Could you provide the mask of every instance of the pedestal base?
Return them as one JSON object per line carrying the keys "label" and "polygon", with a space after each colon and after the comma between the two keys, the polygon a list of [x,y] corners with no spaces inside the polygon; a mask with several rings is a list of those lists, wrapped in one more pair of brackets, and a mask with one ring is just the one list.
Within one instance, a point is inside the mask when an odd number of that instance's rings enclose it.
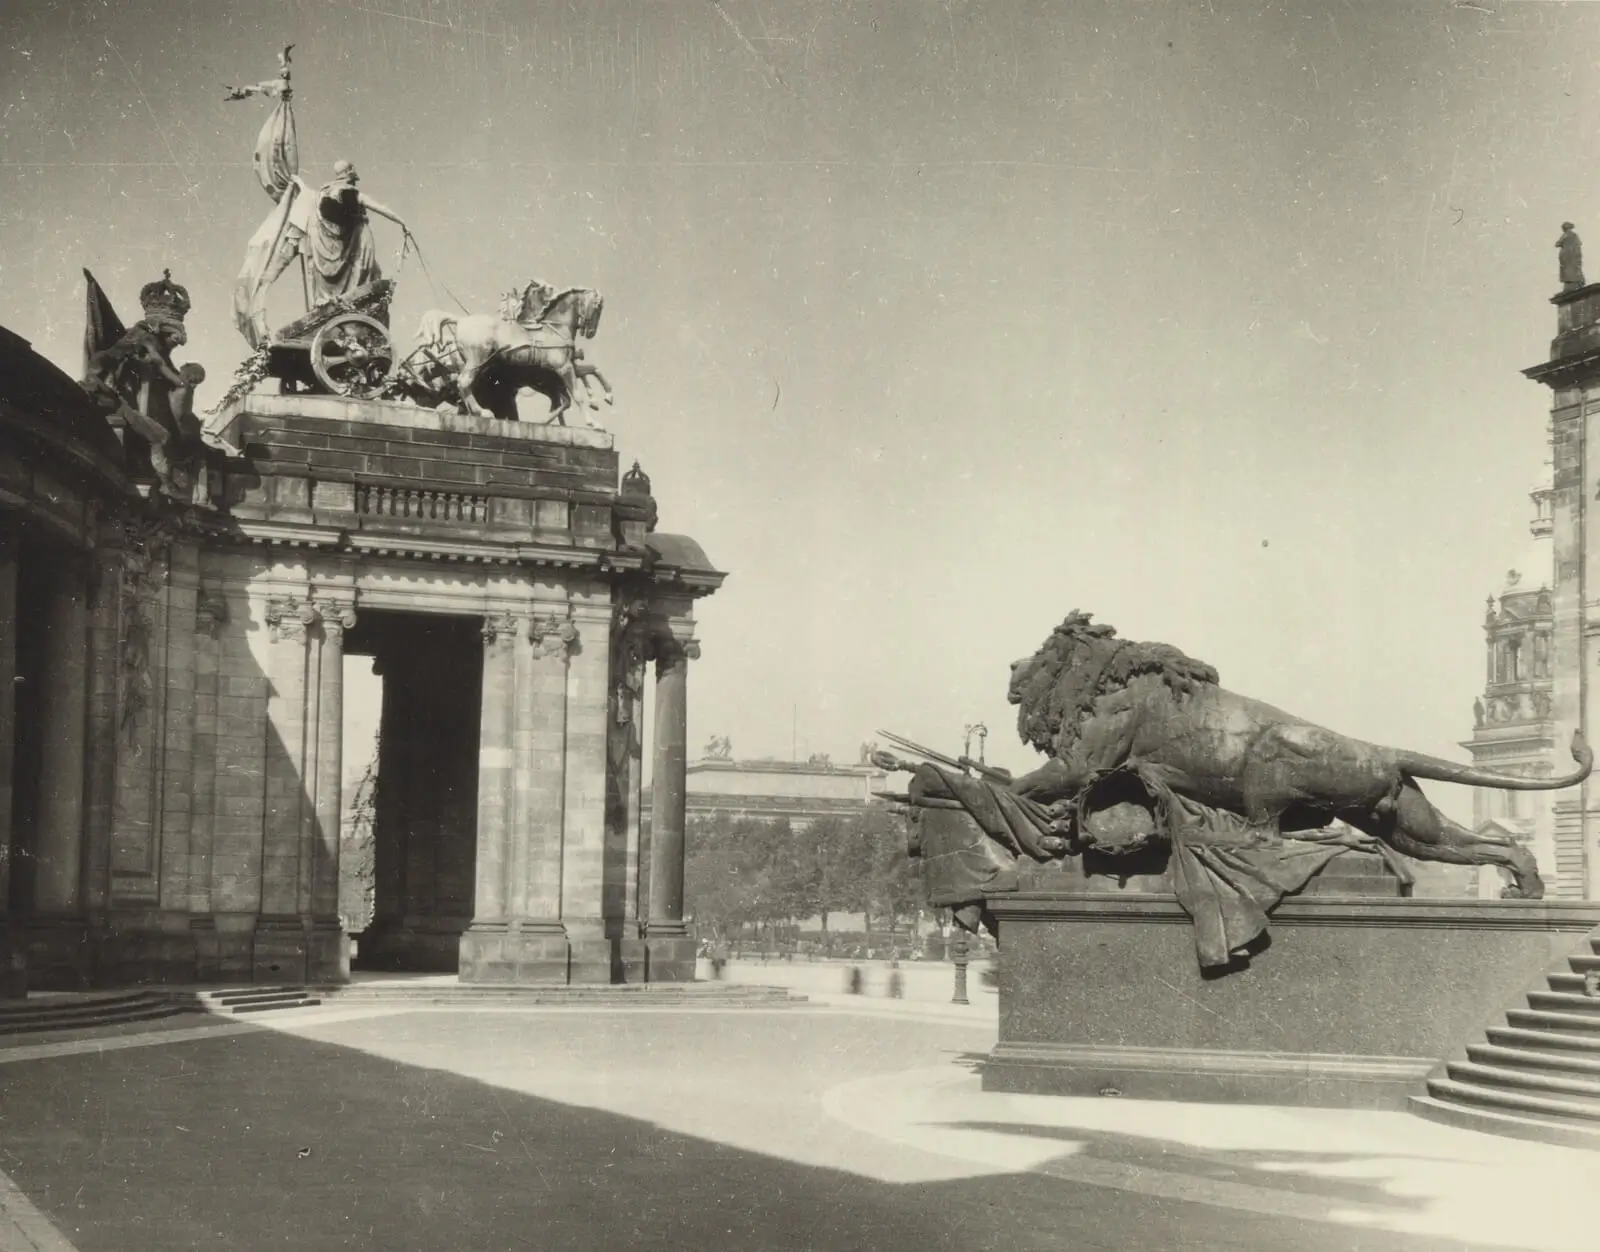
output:
{"label": "pedestal base", "polygon": [[1457,1054],[1512,1007],[1526,1007],[1526,994],[1600,921],[1600,905],[1590,902],[1303,898],[1287,900],[1272,916],[1269,945],[1222,977],[1201,975],[1188,916],[1170,895],[1069,894],[1040,891],[988,897],[1000,925],[999,1041],[983,1070],[986,1090],[1400,1109],[1437,1062]]}
{"label": "pedestal base", "polygon": [[91,987],[94,963],[90,948],[87,921],[80,917],[30,917],[11,921],[12,944],[23,951],[29,987],[34,990],[80,991]]}
{"label": "pedestal base", "polygon": [[647,936],[645,943],[647,954],[647,980],[652,983],[693,982],[696,977],[696,944],[692,938]]}
{"label": "pedestal base", "polygon": [[566,984],[569,980],[570,954],[568,939],[560,923],[540,923],[535,925],[489,921],[473,923],[460,937],[458,949],[459,977],[463,984]]}

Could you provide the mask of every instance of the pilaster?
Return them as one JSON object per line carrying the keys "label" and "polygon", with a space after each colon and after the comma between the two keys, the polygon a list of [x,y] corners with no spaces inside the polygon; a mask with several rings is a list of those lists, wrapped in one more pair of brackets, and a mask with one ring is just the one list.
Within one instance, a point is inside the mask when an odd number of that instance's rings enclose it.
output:
{"label": "pilaster", "polygon": [[306,793],[307,714],[309,630],[319,619],[315,609],[292,596],[270,599],[266,609],[269,644],[265,802],[260,869],[260,914],[254,936],[253,966],[256,981],[305,981],[310,919],[301,909],[309,894],[306,836],[312,800]]}
{"label": "pilaster", "polygon": [[36,846],[35,910],[36,914],[77,916],[82,910],[83,836],[85,809],[85,738],[88,690],[88,590],[85,567],[79,559],[61,561],[49,586],[47,602],[42,608],[48,623],[40,709],[42,724],[41,782]]}
{"label": "pilaster", "polygon": [[508,883],[512,867],[511,828],[515,810],[514,740],[516,699],[516,649],[521,619],[514,613],[496,612],[485,616],[482,632],[484,642],[479,744],[476,863],[473,921],[459,941],[459,977],[466,982],[516,982]]}
{"label": "pilaster", "polygon": [[0,1000],[24,995],[26,991],[25,963],[17,956],[11,940],[9,898],[12,845],[13,777],[16,724],[15,689],[18,594],[17,583],[20,543],[17,536],[0,519]]}

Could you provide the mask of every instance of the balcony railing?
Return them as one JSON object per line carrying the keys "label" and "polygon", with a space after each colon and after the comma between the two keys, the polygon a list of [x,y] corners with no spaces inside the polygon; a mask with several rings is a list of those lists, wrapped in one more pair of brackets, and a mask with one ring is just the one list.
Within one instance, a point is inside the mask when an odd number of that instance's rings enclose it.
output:
{"label": "balcony railing", "polygon": [[442,521],[483,524],[488,520],[489,496],[454,491],[400,488],[373,484],[358,484],[356,488],[356,511],[361,514],[417,521]]}

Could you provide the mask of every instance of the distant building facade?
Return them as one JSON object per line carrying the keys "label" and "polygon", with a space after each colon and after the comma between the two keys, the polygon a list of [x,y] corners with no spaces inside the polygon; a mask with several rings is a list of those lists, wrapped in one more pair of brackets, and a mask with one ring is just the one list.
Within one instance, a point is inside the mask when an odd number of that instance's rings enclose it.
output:
{"label": "distant building facade", "polygon": [[[1570,769],[1569,745],[1576,731],[1593,743],[1600,732],[1600,685],[1585,676],[1595,672],[1600,609],[1590,573],[1591,558],[1600,557],[1600,511],[1592,509],[1594,465],[1600,464],[1600,283],[1567,288],[1553,297],[1558,323],[1548,360],[1522,372],[1551,391],[1548,472],[1532,493],[1534,549],[1500,594],[1490,599],[1486,622],[1487,684],[1476,703],[1474,735],[1465,743],[1477,764],[1524,776],[1548,777]],[[1557,792],[1519,794],[1479,790],[1475,797],[1475,825],[1525,842],[1536,855],[1551,898],[1600,899],[1600,778]],[[1480,875],[1480,894],[1494,896],[1498,885],[1486,871]]]}
{"label": "distant building facade", "polygon": [[[797,831],[824,817],[849,817],[879,802],[873,793],[889,789],[889,775],[871,764],[839,765],[820,755],[802,763],[767,759],[735,760],[729,755],[707,755],[687,764],[687,815],[690,820],[707,819],[723,814],[732,818],[787,819]],[[650,814],[653,796],[647,789],[643,801],[646,817]]]}

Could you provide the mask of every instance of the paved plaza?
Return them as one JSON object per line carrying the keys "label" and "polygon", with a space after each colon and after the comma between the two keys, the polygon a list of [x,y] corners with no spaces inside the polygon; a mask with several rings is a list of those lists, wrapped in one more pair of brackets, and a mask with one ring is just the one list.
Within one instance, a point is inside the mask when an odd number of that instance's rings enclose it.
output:
{"label": "paved plaza", "polygon": [[[1453,1131],[1397,1114],[985,1095],[972,1064],[994,1041],[992,996],[964,1009],[935,1002],[932,967],[924,1000],[826,997],[788,1008],[311,1008],[246,1022],[216,1019],[60,1041],[11,1040],[0,1056],[0,1252],[141,1252],[145,1249],[645,1249],[1124,1249],[1317,1249],[1592,1248],[1591,1154]],[[759,966],[735,965],[736,977],[755,979]]]}

